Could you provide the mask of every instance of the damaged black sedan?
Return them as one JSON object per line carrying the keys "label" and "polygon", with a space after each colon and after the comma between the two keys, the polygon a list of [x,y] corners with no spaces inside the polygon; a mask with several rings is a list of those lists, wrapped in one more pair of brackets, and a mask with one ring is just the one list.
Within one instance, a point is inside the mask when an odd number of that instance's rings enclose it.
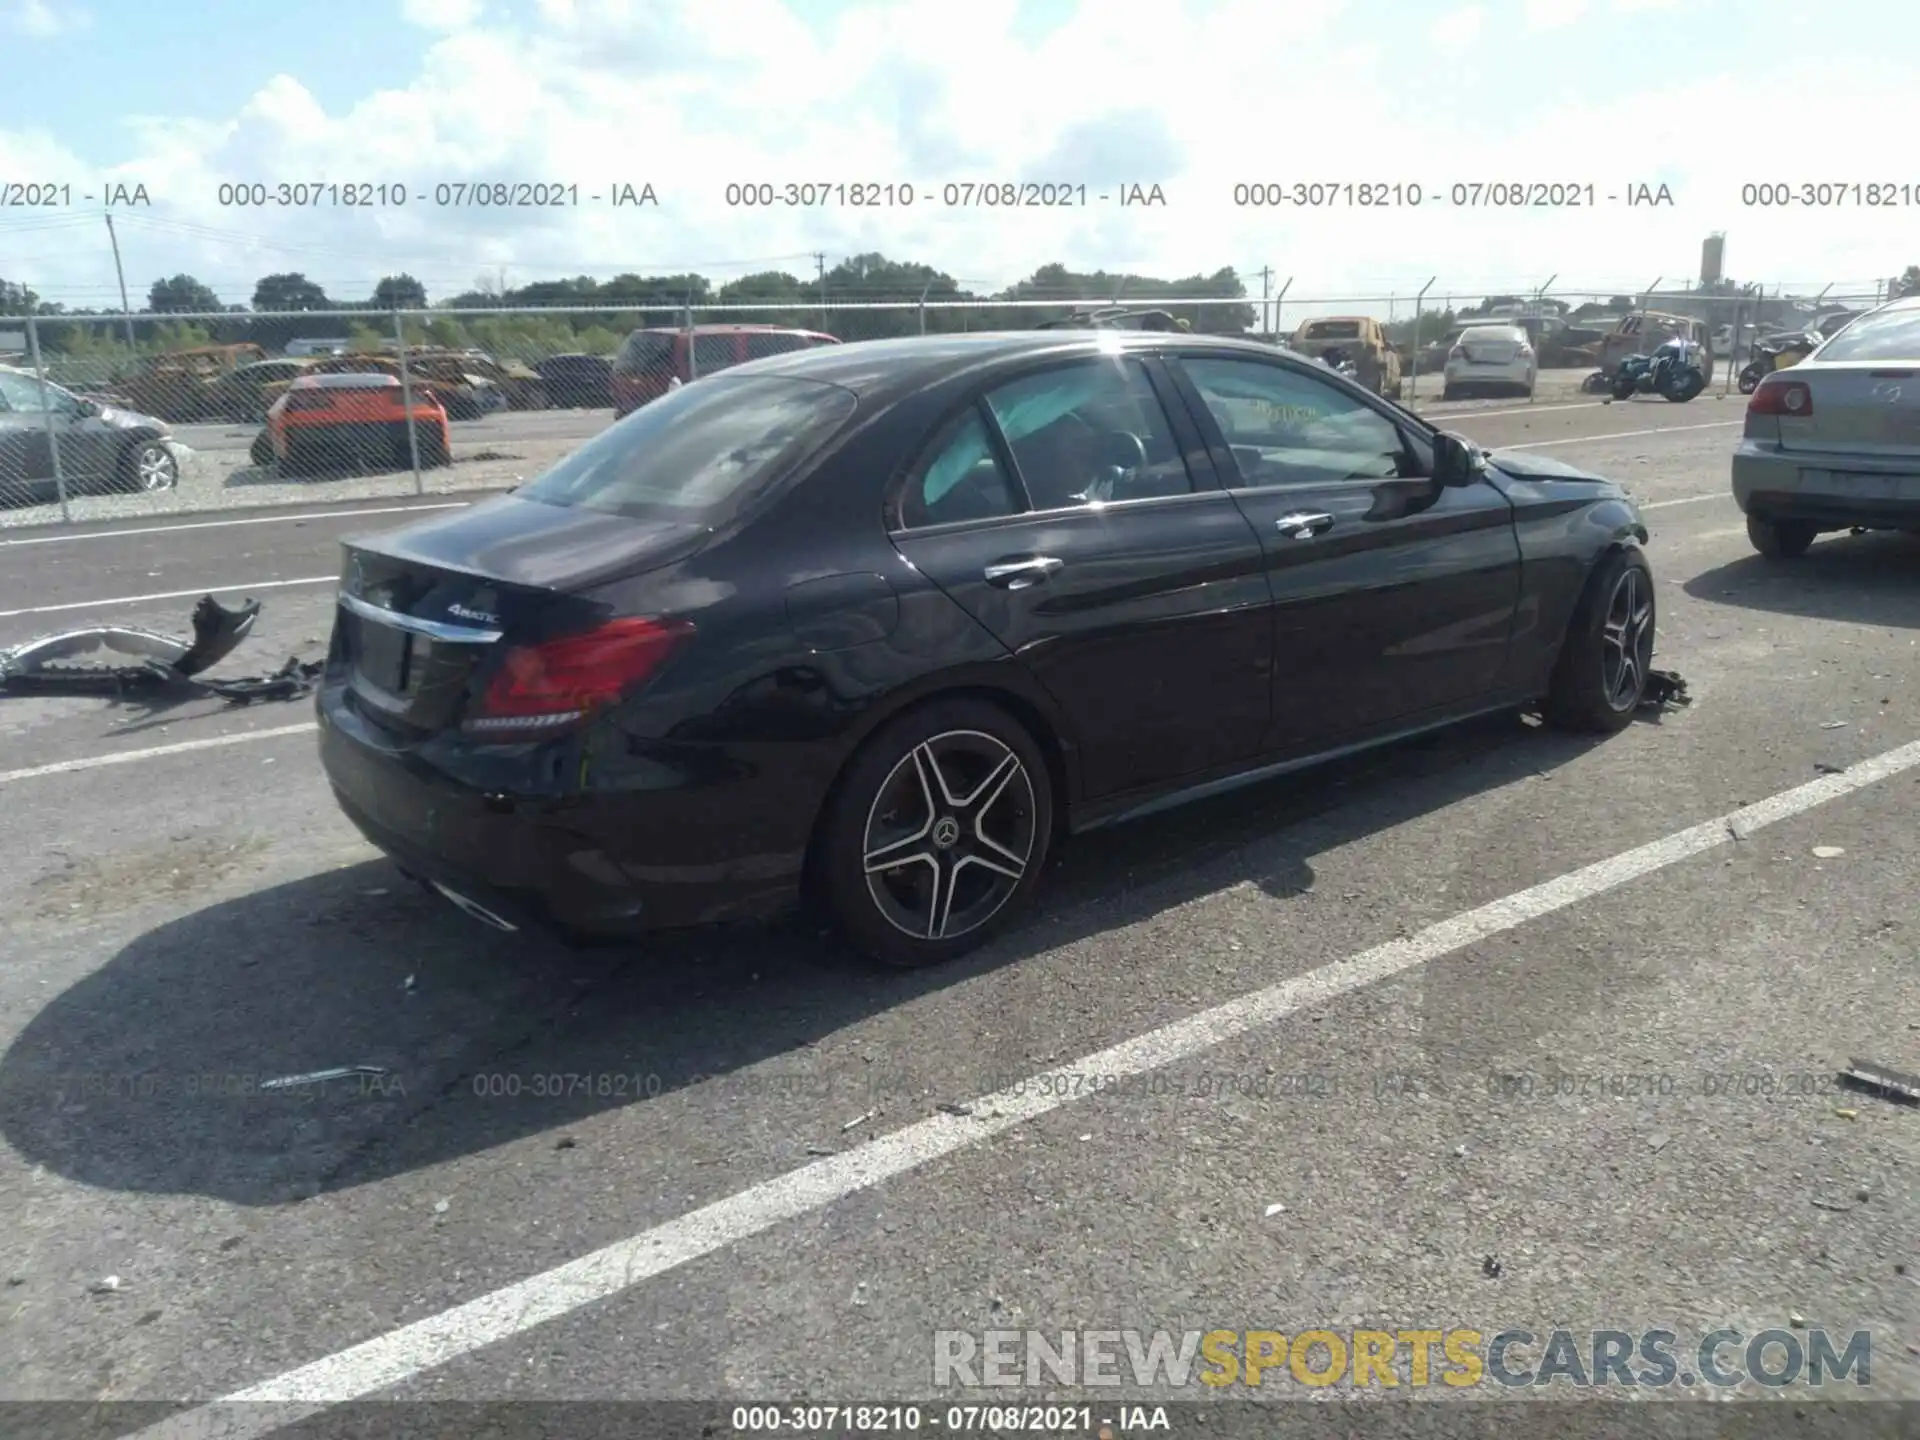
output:
{"label": "damaged black sedan", "polygon": [[745,364],[646,406],[513,495],[347,547],[335,631],[318,698],[324,766],[345,813],[404,869],[487,923],[585,938],[762,915],[804,898],[818,902],[862,951],[896,966],[933,964],[978,945],[1019,912],[1060,838],[1491,711],[1539,704],[1554,724],[1599,734],[1623,728],[1648,696],[1656,602],[1641,516],[1617,484],[1546,459],[1482,452],[1324,368],[1260,344],[1174,333],[1092,331],[929,337],[820,349]]}

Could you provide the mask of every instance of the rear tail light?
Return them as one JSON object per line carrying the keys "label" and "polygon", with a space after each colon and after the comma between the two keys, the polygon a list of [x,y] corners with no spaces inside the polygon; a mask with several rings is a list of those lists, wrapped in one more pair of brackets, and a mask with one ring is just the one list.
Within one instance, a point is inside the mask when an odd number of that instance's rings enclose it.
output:
{"label": "rear tail light", "polygon": [[650,678],[694,628],[687,622],[624,617],[587,632],[509,649],[465,728],[474,733],[516,737],[564,728],[607,706]]}
{"label": "rear tail light", "polygon": [[1782,378],[1777,374],[1763,379],[1750,398],[1746,413],[1753,415],[1768,415],[1800,418],[1812,416],[1814,409],[1810,387],[1803,381]]}
{"label": "rear tail light", "polygon": [[1455,345],[1448,351],[1448,358],[1454,360],[1465,359],[1467,356],[1467,351],[1463,346]]}

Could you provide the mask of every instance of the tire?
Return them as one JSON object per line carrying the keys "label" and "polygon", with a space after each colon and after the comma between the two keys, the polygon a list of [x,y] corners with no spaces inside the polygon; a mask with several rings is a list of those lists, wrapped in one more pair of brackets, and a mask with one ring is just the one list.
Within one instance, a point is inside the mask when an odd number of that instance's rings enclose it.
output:
{"label": "tire", "polygon": [[[1544,711],[1546,720],[1558,729],[1591,734],[1614,734],[1630,724],[1644,695],[1655,640],[1656,606],[1652,569],[1639,549],[1625,548],[1612,552],[1593,573],[1570,622],[1550,684]],[[1623,657],[1631,661],[1630,671],[1620,663]]]}
{"label": "tire", "polygon": [[1678,382],[1670,386],[1663,392],[1666,399],[1674,403],[1688,403],[1704,391],[1706,382],[1699,373],[1690,371]]}
{"label": "tire", "polygon": [[1618,377],[1610,383],[1610,393],[1613,399],[1620,401],[1629,400],[1637,391],[1637,382],[1631,377]]}
{"label": "tire", "polygon": [[1443,385],[1443,389],[1441,397],[1442,401],[1452,401],[1458,399],[1460,395],[1459,387],[1452,385]]}
{"label": "tire", "polygon": [[270,435],[263,429],[256,437],[250,448],[249,454],[250,462],[253,466],[263,468],[273,463],[275,458]]}
{"label": "tire", "polygon": [[1750,371],[1743,371],[1737,382],[1739,393],[1744,395],[1751,394],[1757,389],[1759,382],[1759,377]]}
{"label": "tire", "polygon": [[176,488],[179,480],[179,469],[177,459],[164,443],[156,440],[142,440],[129,446],[122,459],[121,476],[124,488],[143,493],[158,493]]}
{"label": "tire", "polygon": [[451,460],[444,432],[438,426],[425,430],[416,423],[419,459],[423,469],[441,468],[451,465]]}
{"label": "tire", "polygon": [[1818,533],[1818,528],[1808,521],[1775,521],[1749,515],[1746,521],[1747,534],[1756,551],[1764,557],[1775,560],[1796,559],[1806,555]]}
{"label": "tire", "polygon": [[[819,892],[845,938],[866,957],[890,968],[916,969],[943,963],[983,944],[1017,914],[1037,886],[1052,843],[1053,807],[1049,770],[1039,747],[1024,726],[996,705],[969,697],[931,702],[888,723],[861,748],[826,807],[813,856]],[[888,868],[868,870],[873,856],[886,851],[897,857]],[[948,907],[943,931],[934,903],[943,889]],[[958,806],[947,803],[956,792],[965,798]]]}

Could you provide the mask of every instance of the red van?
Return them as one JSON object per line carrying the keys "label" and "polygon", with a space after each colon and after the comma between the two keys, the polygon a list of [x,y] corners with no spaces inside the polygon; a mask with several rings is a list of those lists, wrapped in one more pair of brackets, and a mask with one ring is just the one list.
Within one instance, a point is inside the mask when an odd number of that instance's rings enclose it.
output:
{"label": "red van", "polygon": [[611,374],[611,388],[616,420],[665,393],[672,378],[687,382],[748,361],[794,351],[841,343],[836,337],[823,333],[775,326],[715,324],[681,328],[643,328],[631,332],[614,362]]}

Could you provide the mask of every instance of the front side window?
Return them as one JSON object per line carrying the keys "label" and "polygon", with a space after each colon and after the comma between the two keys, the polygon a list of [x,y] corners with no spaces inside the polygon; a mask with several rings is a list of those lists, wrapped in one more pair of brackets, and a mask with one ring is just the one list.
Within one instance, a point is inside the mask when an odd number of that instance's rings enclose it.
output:
{"label": "front side window", "polygon": [[1228,443],[1240,471],[1240,482],[1248,487],[1390,479],[1416,473],[1399,427],[1384,415],[1336,387],[1300,370],[1253,361],[1189,358],[1181,363]]}

